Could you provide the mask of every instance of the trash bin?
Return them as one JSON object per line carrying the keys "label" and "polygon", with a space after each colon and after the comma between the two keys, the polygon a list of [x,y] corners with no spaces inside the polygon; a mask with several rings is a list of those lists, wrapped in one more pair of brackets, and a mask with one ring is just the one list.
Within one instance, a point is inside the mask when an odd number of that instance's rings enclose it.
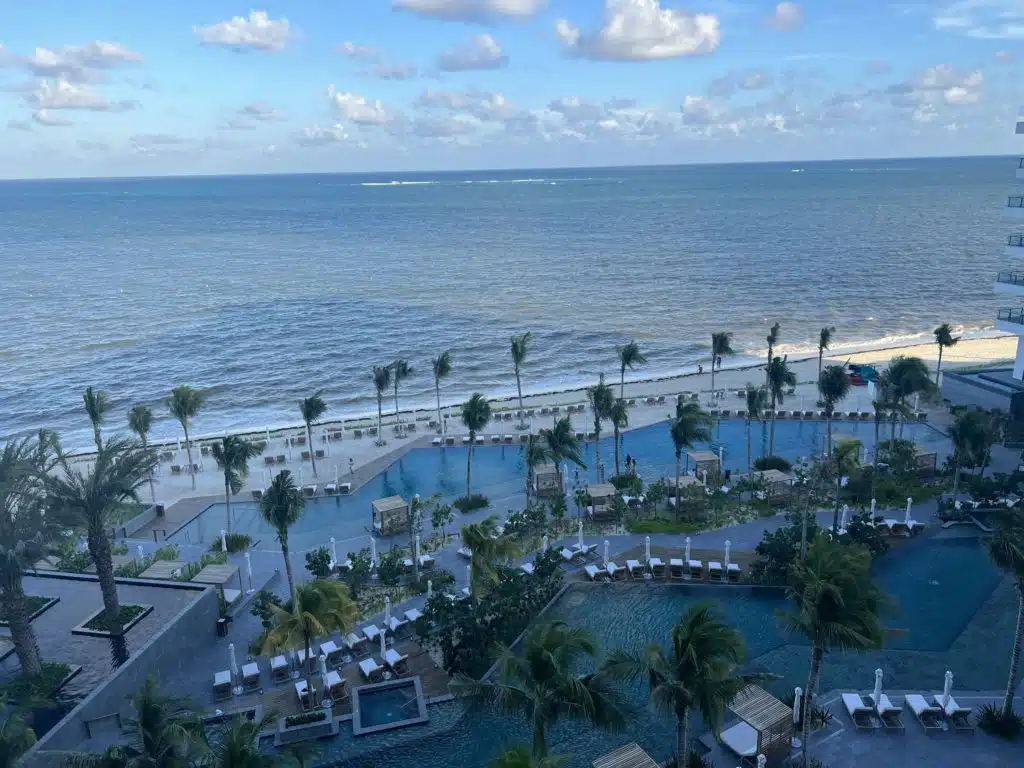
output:
{"label": "trash bin", "polygon": [[228,633],[228,624],[227,619],[223,618],[218,618],[216,628],[218,638],[219,637],[226,637]]}

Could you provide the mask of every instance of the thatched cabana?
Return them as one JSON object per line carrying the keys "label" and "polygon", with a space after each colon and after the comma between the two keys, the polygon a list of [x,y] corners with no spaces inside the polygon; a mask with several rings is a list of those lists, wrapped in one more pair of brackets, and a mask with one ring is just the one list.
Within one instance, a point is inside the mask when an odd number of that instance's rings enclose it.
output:
{"label": "thatched cabana", "polygon": [[395,496],[374,500],[372,504],[373,527],[381,536],[385,536],[408,531],[410,523],[409,503],[400,496]]}
{"label": "thatched cabana", "polygon": [[769,766],[780,765],[790,755],[793,732],[793,710],[758,686],[749,684],[730,703],[728,708],[743,721],[722,732],[721,737],[724,744],[743,759],[763,755],[767,758]]}
{"label": "thatched cabana", "polygon": [[917,474],[922,477],[931,477],[935,475],[937,470],[937,452],[916,444],[914,445],[915,459],[915,469]]}
{"label": "thatched cabana", "polygon": [[533,469],[533,486],[535,494],[540,497],[549,496],[556,496],[563,492],[558,473],[557,468],[552,462]]}
{"label": "thatched cabana", "polygon": [[658,768],[658,764],[636,743],[631,743],[593,761],[593,768]]}
{"label": "thatched cabana", "polygon": [[689,460],[693,465],[696,471],[695,473],[697,477],[703,480],[706,472],[709,483],[717,483],[717,479],[720,472],[720,460],[718,454],[710,451],[694,450],[690,450],[685,452]]}
{"label": "thatched cabana", "polygon": [[612,510],[614,500],[617,493],[615,486],[609,483],[604,483],[600,484],[587,485],[587,492],[590,497],[591,503],[587,513],[592,517],[597,518],[610,514]]}
{"label": "thatched cabana", "polygon": [[767,500],[771,503],[781,503],[788,499],[793,494],[793,476],[776,469],[750,472],[749,478],[754,482],[763,486],[767,496]]}

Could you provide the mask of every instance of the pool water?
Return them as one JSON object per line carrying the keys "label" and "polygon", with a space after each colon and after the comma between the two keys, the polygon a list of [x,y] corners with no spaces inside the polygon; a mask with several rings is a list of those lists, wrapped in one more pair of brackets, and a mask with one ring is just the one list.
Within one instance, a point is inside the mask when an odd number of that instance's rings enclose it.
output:
{"label": "pool water", "polygon": [[359,694],[361,723],[364,728],[407,720],[418,716],[417,701],[414,687],[410,684],[409,686],[388,688]]}
{"label": "pool water", "polygon": [[[349,497],[319,497],[308,502],[302,518],[289,530],[292,549],[297,551],[321,546],[330,535],[340,542],[370,533],[372,500],[398,494],[409,500],[416,493],[424,499],[436,493],[450,501],[464,493],[467,447],[413,448]],[[521,445],[487,445],[474,448],[472,471],[473,490],[486,494],[497,509],[522,506],[525,487],[525,469]],[[637,459],[639,473],[647,483],[675,473],[675,459],[667,421],[623,434],[619,458],[623,460],[627,454]],[[781,421],[776,424],[776,453],[792,460],[820,450],[827,430],[824,422]],[[721,420],[715,428],[712,443],[697,448],[722,449],[725,468],[742,473],[747,465],[745,422],[739,419]],[[219,534],[225,515],[223,504],[214,504],[169,538],[182,543],[211,543]],[[233,530],[248,533],[265,548],[276,547],[273,532],[261,518],[256,503],[232,503]],[[873,447],[874,425],[870,422],[836,422],[833,427],[834,436],[852,436],[862,441],[869,452]],[[947,441],[939,432],[924,424],[908,424],[903,435],[942,453]],[[596,482],[595,444],[585,443],[583,453],[588,469],[578,471],[581,482]],[[752,449],[756,458],[767,440],[767,430],[758,421],[752,425]],[[601,460],[609,476],[614,470],[612,437],[601,439]],[[575,468],[570,469],[570,486],[574,481]]]}
{"label": "pool water", "polygon": [[[954,670],[958,690],[997,690],[1004,686],[1016,612],[1013,588],[988,561],[976,538],[949,540],[934,537],[916,540],[876,562],[876,579],[900,601],[900,613],[886,624],[909,630],[881,650],[863,653],[828,653],[822,665],[820,691],[871,688],[874,668],[884,669],[886,690],[940,691],[945,670]],[[593,632],[602,655],[617,647],[640,651],[649,643],[667,645],[670,629],[690,606],[709,599],[743,635],[747,652],[746,669],[779,676],[764,686],[779,696],[806,682],[811,650],[803,638],[786,636],[780,631],[776,612],[789,607],[782,590],[772,588],[637,584],[594,585],[578,584],[566,589],[547,615]],[[320,763],[358,768],[416,765],[422,768],[477,768],[511,745],[530,744],[530,733],[523,722],[487,714],[465,715],[459,702],[431,706],[429,724],[359,739],[342,737],[325,745]],[[645,684],[639,682],[625,690],[633,715],[624,733],[610,734],[567,721],[548,733],[551,754],[569,755],[569,768],[585,768],[597,757],[635,740],[657,760],[668,760],[674,745],[673,721],[649,709]]]}

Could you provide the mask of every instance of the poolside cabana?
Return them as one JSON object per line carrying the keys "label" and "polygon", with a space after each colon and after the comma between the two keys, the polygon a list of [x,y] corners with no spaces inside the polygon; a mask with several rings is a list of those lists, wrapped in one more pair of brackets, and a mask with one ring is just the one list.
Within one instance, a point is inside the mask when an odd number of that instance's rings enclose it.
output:
{"label": "poolside cabana", "polygon": [[658,764],[636,743],[631,743],[593,761],[593,768],[658,768]]}
{"label": "poolside cabana", "polygon": [[[229,564],[209,565],[205,567],[190,580],[195,583],[211,584],[219,588],[226,603],[230,605],[241,596],[243,588],[240,571],[237,567]],[[229,588],[227,584],[233,582],[237,575],[239,589]]]}
{"label": "poolside cabana", "polygon": [[535,494],[540,497],[547,496],[556,496],[562,492],[561,482],[557,471],[557,467],[552,463],[548,463],[535,469],[533,475],[533,486]]}
{"label": "poolside cabana", "polygon": [[722,732],[722,743],[742,758],[748,758],[763,755],[767,758],[769,766],[780,765],[790,756],[793,731],[793,710],[757,685],[748,685],[727,706],[742,721]]}
{"label": "poolside cabana", "polygon": [[689,462],[695,469],[695,473],[697,477],[703,480],[706,472],[708,480],[716,482],[720,471],[720,460],[718,454],[710,451],[694,450],[686,451]]}
{"label": "poolside cabana", "polygon": [[373,527],[382,536],[408,531],[410,523],[410,505],[400,496],[395,496],[374,500],[372,503]]}
{"label": "poolside cabana", "polygon": [[666,499],[666,503],[671,507],[671,503],[667,499],[679,497],[687,492],[690,488],[704,488],[703,483],[701,479],[693,475],[688,475],[684,474],[679,476],[678,493],[676,490],[676,476],[667,476],[663,480],[667,490]]}
{"label": "poolside cabana", "polygon": [[922,477],[932,477],[936,474],[937,468],[937,452],[914,444],[915,460],[915,469],[917,474]]}
{"label": "poolside cabana", "polygon": [[762,486],[769,502],[773,504],[782,503],[792,495],[793,489],[793,476],[776,469],[750,472],[749,478],[755,483]]}
{"label": "poolside cabana", "polygon": [[587,485],[587,492],[592,503],[588,509],[588,514],[594,518],[598,518],[611,514],[615,497],[617,493],[615,486],[609,483],[604,483],[600,484]]}

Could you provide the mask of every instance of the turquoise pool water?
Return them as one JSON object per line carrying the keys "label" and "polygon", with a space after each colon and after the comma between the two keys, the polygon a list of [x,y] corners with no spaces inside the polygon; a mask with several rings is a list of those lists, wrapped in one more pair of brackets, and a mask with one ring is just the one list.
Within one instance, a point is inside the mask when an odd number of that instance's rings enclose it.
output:
{"label": "turquoise pool water", "polygon": [[[876,578],[901,602],[899,614],[888,621],[889,626],[906,628],[906,633],[890,642],[884,650],[861,654],[828,654],[822,667],[821,690],[871,688],[874,668],[883,668],[887,690],[941,690],[945,669],[954,670],[957,689],[997,689],[1004,686],[1015,614],[1012,589],[989,563],[976,538],[949,540],[933,538],[915,540],[876,563]],[[618,646],[638,650],[652,642],[665,643],[670,629],[687,608],[702,600],[711,600],[743,635],[747,649],[747,670],[775,673],[780,679],[765,685],[778,695],[806,682],[810,648],[803,640],[782,635],[775,613],[788,605],[781,590],[769,588],[632,584],[596,585],[578,584],[565,591],[548,614],[593,632],[603,653]],[[321,763],[355,768],[415,766],[422,768],[477,768],[508,746],[529,742],[529,734],[522,724],[489,715],[464,716],[458,702],[429,707],[429,724],[356,740],[342,729],[342,736],[324,746]],[[569,767],[588,767],[594,758],[633,740],[642,744],[658,761],[669,758],[674,743],[672,722],[648,709],[645,686],[638,684],[627,691],[634,715],[624,733],[608,734],[566,722],[549,733],[551,753],[570,755]]]}
{"label": "turquoise pool water", "polygon": [[407,686],[380,689],[370,692],[363,692],[359,694],[361,725],[365,728],[411,719],[418,716],[416,692],[411,683]]}
{"label": "turquoise pool water", "polygon": [[[290,533],[293,551],[322,545],[326,538],[333,535],[339,542],[365,534],[371,529],[371,500],[392,495],[427,497],[437,493],[450,500],[464,493],[467,447],[456,447],[412,449],[349,497],[316,498],[307,503],[306,511]],[[496,508],[521,506],[525,473],[521,446],[486,445],[475,448],[473,459],[473,488],[488,495]],[[639,472],[647,482],[675,473],[675,460],[666,422],[626,433],[622,439],[621,458],[628,454],[637,459]],[[826,429],[823,422],[781,421],[776,424],[776,453],[792,459],[820,450]],[[711,444],[697,447],[723,450],[726,469],[746,471],[746,433],[742,419],[722,420],[716,428]],[[224,520],[224,505],[214,504],[171,537],[175,542],[208,543],[218,536]],[[233,531],[246,532],[272,546],[273,533],[262,520],[254,503],[233,503]],[[947,442],[941,434],[924,424],[910,424],[905,428],[905,437],[941,451]],[[873,446],[873,423],[864,422],[836,422],[833,434],[857,437],[870,451]],[[596,481],[595,445],[587,442],[584,447],[584,459],[589,469],[580,471],[580,481]],[[601,458],[608,474],[614,473],[612,438],[601,440]],[[752,426],[753,453],[757,456],[766,437],[759,422]]]}

